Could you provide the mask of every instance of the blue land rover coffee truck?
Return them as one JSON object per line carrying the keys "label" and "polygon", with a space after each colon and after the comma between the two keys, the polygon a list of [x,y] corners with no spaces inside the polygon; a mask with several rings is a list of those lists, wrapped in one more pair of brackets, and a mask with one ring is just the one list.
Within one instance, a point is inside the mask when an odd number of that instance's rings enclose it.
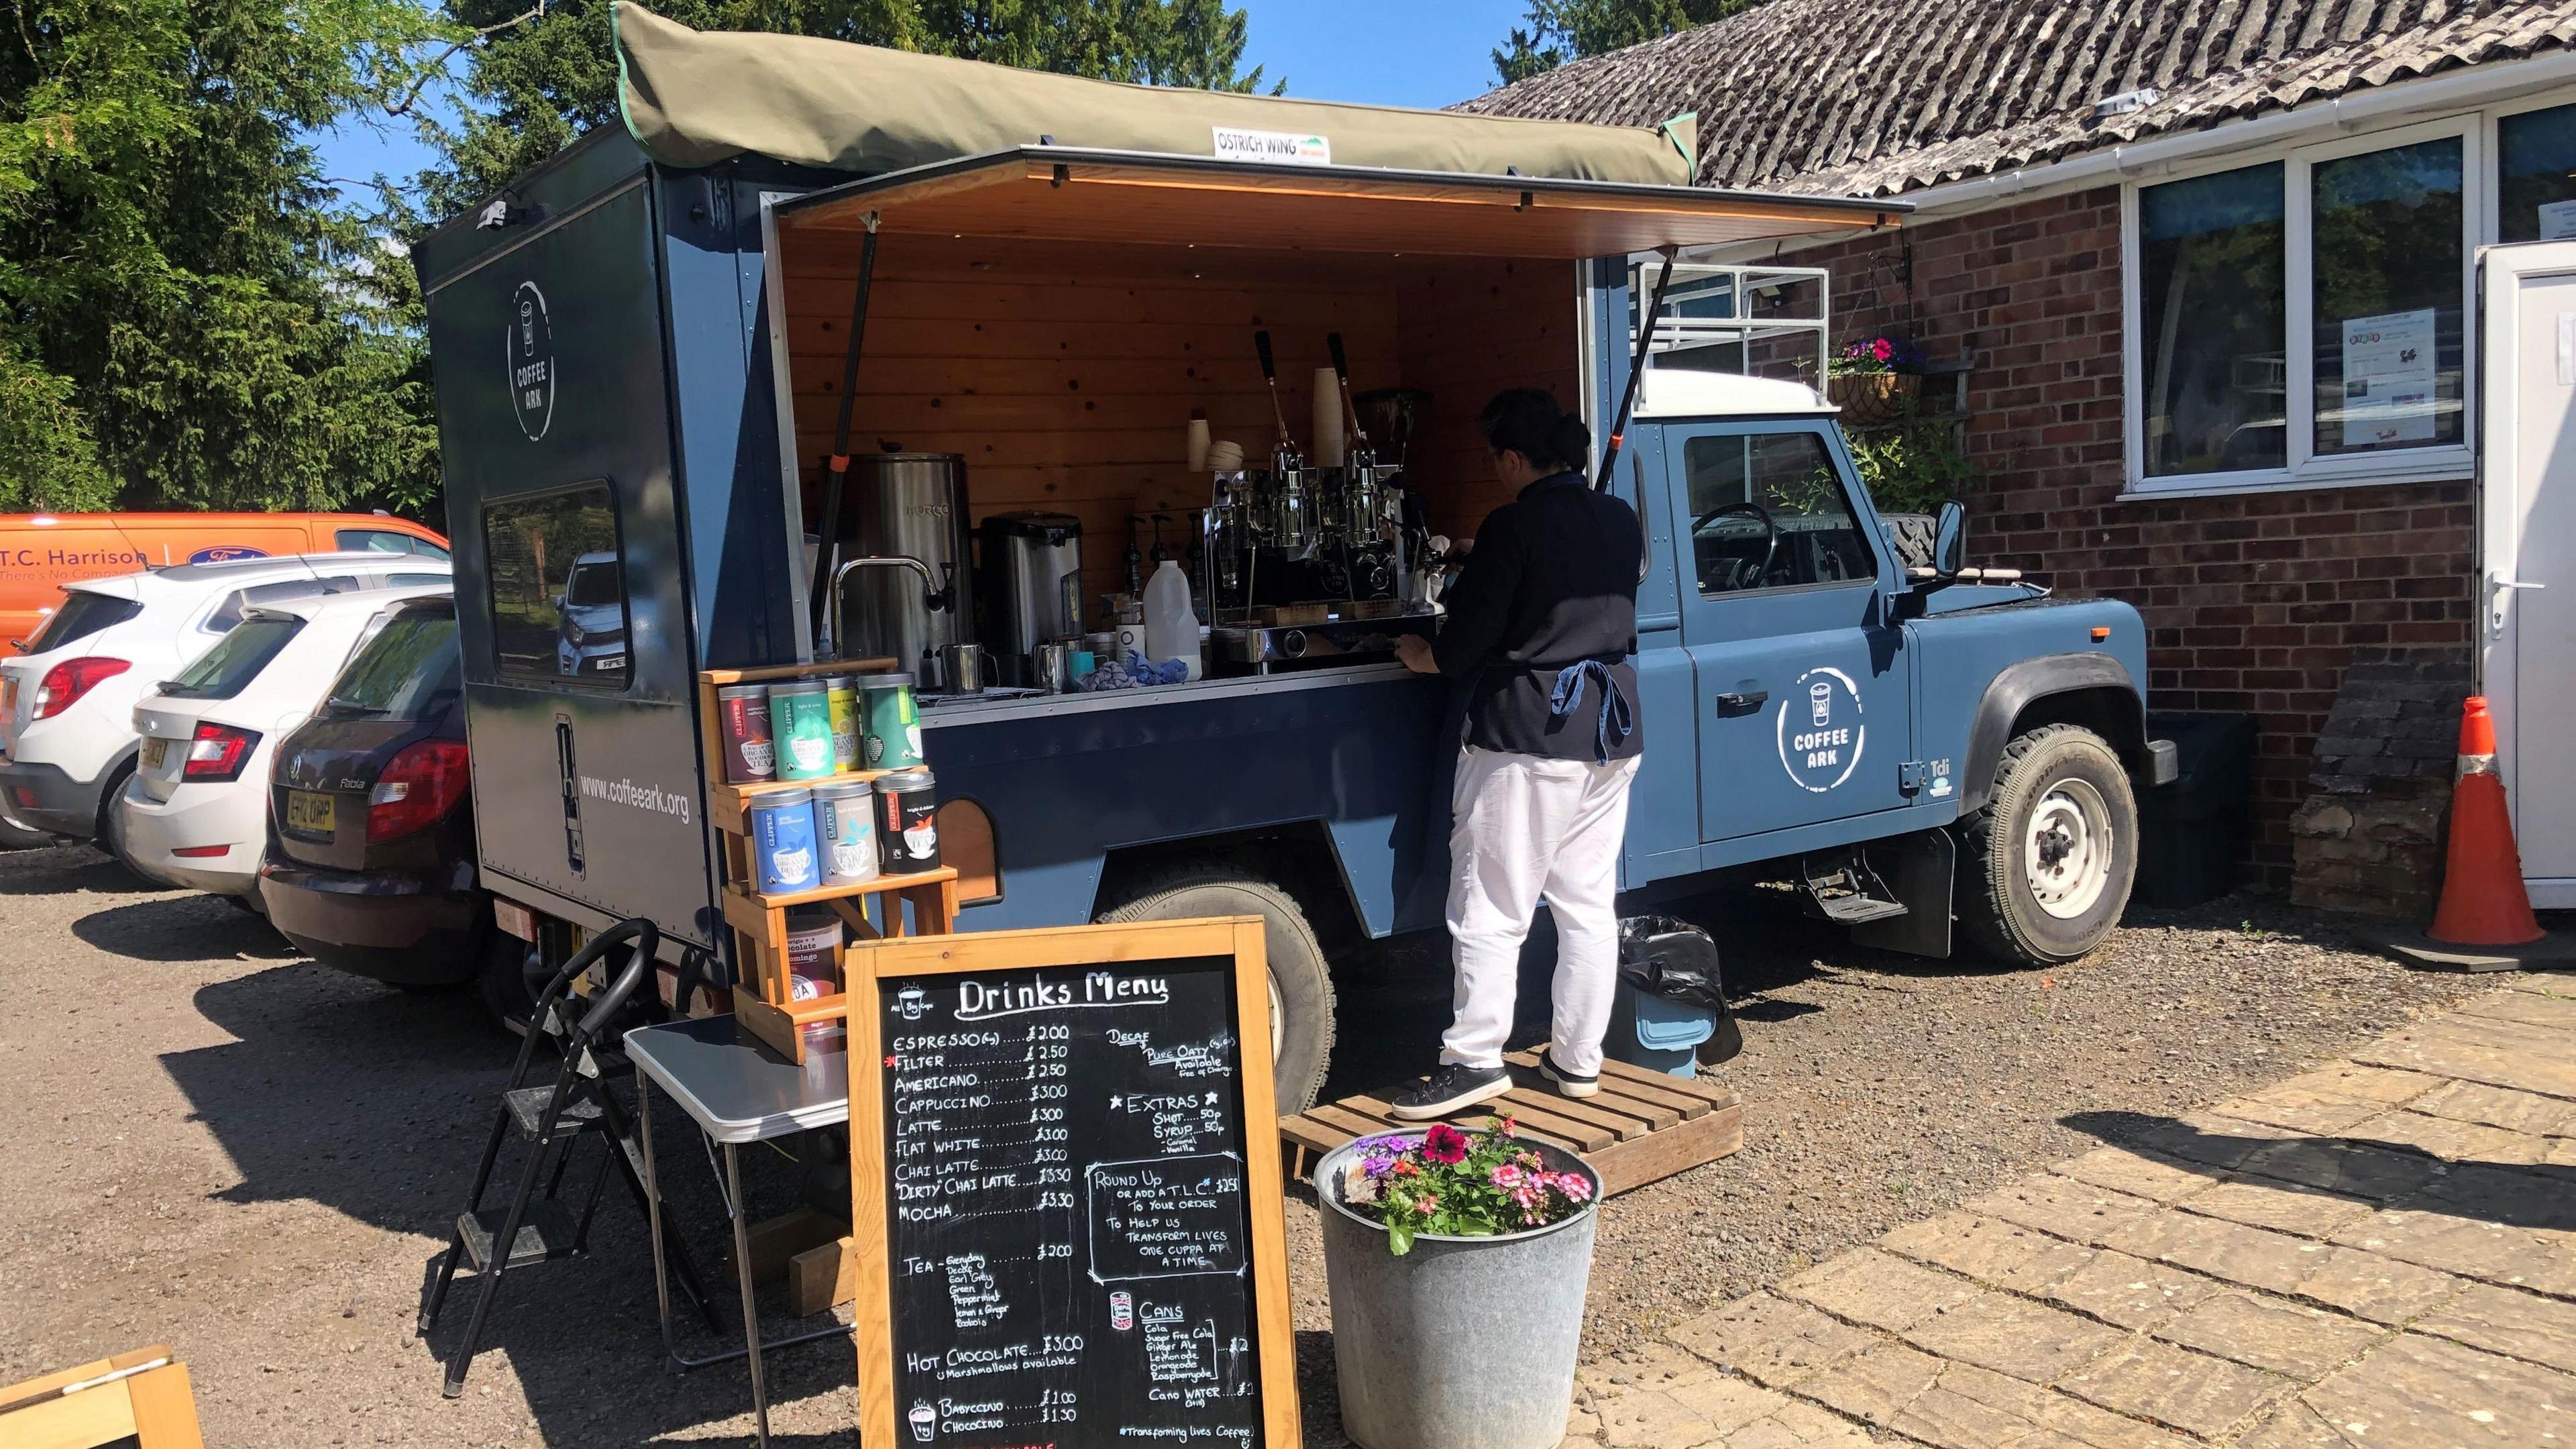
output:
{"label": "blue land rover coffee truck", "polygon": [[[1636,783],[1621,878],[1639,901],[1756,867],[1874,943],[1940,957],[1963,944],[2025,964],[2070,960],[2097,945],[2125,905],[2136,861],[2137,792],[2172,769],[2142,726],[2146,636],[2136,612],[1963,568],[1955,509],[1928,550],[1875,513],[1829,407],[1799,383],[1672,364],[1637,369],[1641,284],[1675,248],[1900,225],[1901,205],[1690,188],[1691,124],[1631,131],[1115,86],[813,40],[696,33],[619,4],[622,116],[420,244],[456,558],[481,866],[511,925],[561,950],[563,929],[650,915],[671,957],[665,983],[729,980],[696,672],[871,652],[886,598],[956,644],[982,619],[987,652],[1006,648],[1004,528],[966,545],[974,520],[1041,518],[1054,549],[1078,539],[1077,629],[1107,628],[1094,601],[1131,590],[1143,539],[1167,531],[1217,613],[1203,679],[1092,694],[939,688],[948,648],[923,655],[923,735],[953,862],[974,882],[962,930],[1248,911],[1268,918],[1282,1102],[1310,1102],[1330,1060],[1334,965],[1356,941],[1439,923],[1454,726],[1447,686],[1392,663],[1392,635],[1427,628],[1439,549],[1500,501],[1472,420],[1504,386],[1544,386],[1622,442],[1603,479],[1648,521],[1637,648],[1647,758]],[[1369,478],[1369,558],[1272,549],[1270,596],[1212,566],[1232,519],[1272,524],[1281,479]],[[1314,427],[1329,335],[1378,434],[1374,472]],[[830,602],[836,560],[938,550],[925,584]],[[1186,458],[1192,416],[1248,455],[1246,477],[1220,478]]]}

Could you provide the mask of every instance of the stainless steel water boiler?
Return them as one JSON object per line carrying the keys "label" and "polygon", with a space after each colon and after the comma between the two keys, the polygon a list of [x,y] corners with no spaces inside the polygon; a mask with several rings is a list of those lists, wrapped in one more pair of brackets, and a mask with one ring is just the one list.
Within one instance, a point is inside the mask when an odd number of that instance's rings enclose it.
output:
{"label": "stainless steel water boiler", "polygon": [[986,518],[979,527],[981,550],[978,576],[984,591],[982,638],[1004,684],[1023,687],[1043,687],[1034,670],[1033,657],[1041,643],[1082,633],[1080,604],[1081,576],[1081,524],[1078,518],[1058,512],[1010,512]]}
{"label": "stainless steel water boiler", "polygon": [[841,589],[837,623],[841,658],[892,656],[900,668],[917,673],[928,691],[949,691],[945,658],[949,647],[976,642],[963,456],[954,454],[878,453],[853,456],[846,508],[854,521],[839,559],[844,568],[856,561]]}

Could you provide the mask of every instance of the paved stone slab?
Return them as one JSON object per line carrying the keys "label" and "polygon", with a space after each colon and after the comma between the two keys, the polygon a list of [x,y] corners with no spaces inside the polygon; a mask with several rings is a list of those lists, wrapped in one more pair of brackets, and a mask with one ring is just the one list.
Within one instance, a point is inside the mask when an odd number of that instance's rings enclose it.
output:
{"label": "paved stone slab", "polygon": [[2478,1044],[2560,1063],[2576,1062],[2576,1033],[2571,1033],[2563,1026],[2533,1023],[2495,1017],[2478,1017],[2453,1010],[2425,1018],[2412,1028],[2431,1038]]}
{"label": "paved stone slab", "polygon": [[2576,1262],[2568,1261],[2532,1232],[2499,1223],[2416,1209],[2391,1209],[2336,1232],[2335,1241],[2387,1257],[2461,1276],[2565,1296],[2576,1296]]}
{"label": "paved stone slab", "polygon": [[1952,1364],[1900,1345],[1887,1345],[1842,1363],[1801,1391],[1859,1421],[1945,1449],[1985,1449],[2062,1444],[2090,1449],[2180,1449],[2179,1442],[2153,1428],[2004,1375],[1962,1364]]}
{"label": "paved stone slab", "polygon": [[2337,1246],[2322,1254],[2314,1271],[2299,1281],[2295,1296],[2340,1309],[2377,1324],[2403,1324],[2455,1294],[2465,1282],[2451,1275],[2356,1248]]}
{"label": "paved stone slab", "polygon": [[2576,994],[2555,994],[2507,991],[2492,993],[2463,1003],[2454,1009],[2462,1017],[2507,1021],[2562,1031],[2576,1030]]}
{"label": "paved stone slab", "polygon": [[1989,1292],[1921,1323],[1904,1333],[1908,1343],[1954,1361],[1970,1364],[2043,1385],[2106,1352],[2125,1337],[2119,1330],[2005,1292]]}
{"label": "paved stone slab", "polygon": [[1813,1305],[1841,1319],[1899,1332],[1977,1294],[1976,1284],[1870,1248],[1862,1248],[1840,1256],[1782,1283],[1781,1294]]}
{"label": "paved stone slab", "polygon": [[1793,1402],[1777,1413],[1757,1421],[1724,1437],[1724,1449],[1863,1449],[1873,1442],[1866,1429],[1811,1405]]}
{"label": "paved stone slab", "polygon": [[2576,1304],[2520,1291],[2473,1283],[2450,1301],[2431,1310],[2410,1325],[2418,1331],[2446,1337],[2480,1348],[2576,1373]]}
{"label": "paved stone slab", "polygon": [[2305,1138],[2268,1145],[2244,1157],[2242,1171],[2383,1203],[2392,1201],[2420,1189],[2443,1172],[2443,1164],[2428,1154],[2338,1138]]}
{"label": "paved stone slab", "polygon": [[2410,1028],[2363,1047],[2355,1055],[2361,1062],[2417,1071],[2576,1100],[2576,1064],[2502,1048],[2493,1043],[2420,1028]]}
{"label": "paved stone slab", "polygon": [[2538,994],[2561,994],[2576,995],[2576,971],[2557,968],[2539,968],[2499,978],[2496,984],[2502,989],[2528,992]]}
{"label": "paved stone slab", "polygon": [[2080,1269],[2093,1251],[2017,1224],[1966,1212],[1954,1212],[1894,1230],[1880,1240],[1880,1246],[1925,1263],[1949,1269],[1986,1283],[2026,1293],[2038,1293]]}
{"label": "paved stone slab", "polygon": [[2192,1197],[2183,1206],[2186,1211],[2303,1237],[2326,1237],[2336,1228],[2367,1218],[2374,1210],[2373,1203],[2320,1189],[2270,1178],[2239,1174]]}
{"label": "paved stone slab", "polygon": [[2291,1088],[2286,1085],[2255,1094],[2224,1100],[2208,1109],[2213,1115],[2282,1128],[2303,1134],[2336,1135],[2364,1120],[2388,1111],[2388,1104],[2376,1100],[2302,1088]]}
{"label": "paved stone slab", "polygon": [[2351,1449],[2352,1441],[2330,1427],[2303,1401],[2293,1400],[2275,1409],[2264,1420],[2237,1442],[2236,1449]]}
{"label": "paved stone slab", "polygon": [[2526,1170],[2483,1163],[2462,1163],[2395,1206],[2445,1213],[2472,1220],[2495,1223],[2536,1233],[2542,1241],[2576,1246],[2576,1173],[2565,1169]]}
{"label": "paved stone slab", "polygon": [[2161,1204],[2170,1204],[2208,1186],[2215,1178],[2206,1167],[2117,1147],[2103,1147],[2056,1166],[2053,1171],[2089,1184]]}
{"label": "paved stone slab", "polygon": [[2450,1080],[2405,1105],[2415,1112],[2539,1135],[2568,1135],[2576,1120],[2576,1102],[2474,1082]]}
{"label": "paved stone slab", "polygon": [[2326,1423],[2344,1433],[2351,1442],[2381,1449],[2482,1449],[2493,1445],[2563,1446],[2576,1436],[2576,1378],[2426,1336],[2404,1333],[2354,1366],[2301,1395]]}
{"label": "paved stone slab", "polygon": [[1779,1389],[1802,1383],[1833,1362],[1872,1345],[1876,1340],[1866,1331],[1838,1321],[1810,1306],[1761,1292],[1671,1330],[1668,1336],[1676,1343],[1713,1364],[1742,1373],[1758,1383]]}
{"label": "paved stone slab", "polygon": [[1614,1449],[1693,1449],[1716,1444],[1720,1436],[1716,1427],[1662,1391],[1631,1388],[1620,1390],[1594,1401],[1601,1429],[1601,1443]]}
{"label": "paved stone slab", "polygon": [[2303,1383],[2313,1383],[2355,1361],[2389,1337],[2387,1331],[2337,1314],[2276,1298],[2230,1292],[2210,1298],[2154,1331],[2157,1337],[2246,1365],[2278,1373]]}
{"label": "paved stone slab", "polygon": [[1665,1389],[1676,1402],[1711,1423],[1723,1438],[1757,1421],[1780,1413],[1794,1403],[1787,1395],[1759,1387],[1743,1379],[1715,1373]]}
{"label": "paved stone slab", "polygon": [[2382,1113],[2349,1129],[2348,1137],[2357,1141],[2412,1149],[2452,1163],[2482,1162],[2522,1166],[2538,1163],[2548,1154],[2548,1138],[2478,1123],[2425,1114],[2408,1109]]}
{"label": "paved stone slab", "polygon": [[2162,1121],[2139,1132],[2132,1145],[2176,1160],[2228,1170],[2238,1169],[2253,1152],[2281,1143],[2310,1140],[2306,1134],[2264,1123],[2203,1113],[2189,1113],[2179,1118]]}
{"label": "paved stone slab", "polygon": [[2181,1265],[2237,1284],[2289,1295],[2317,1266],[2316,1256],[2324,1246],[2286,1235],[2167,1209],[2112,1236],[2107,1245],[2141,1258]]}
{"label": "paved stone slab", "polygon": [[2078,1272],[2049,1290],[2049,1300],[2123,1329],[2148,1330],[2206,1298],[2228,1291],[2226,1285],[2206,1277],[2111,1250],[2100,1250]]}
{"label": "paved stone slab", "polygon": [[1969,1211],[2001,1219],[2086,1245],[2100,1245],[2110,1236],[2158,1210],[2150,1200],[2043,1172],[1965,1204]]}
{"label": "paved stone slab", "polygon": [[2113,1410],[2162,1423],[2203,1438],[2216,1439],[2295,1389],[2289,1380],[2228,1361],[2149,1340],[2132,1340],[2127,1346],[2063,1378],[2057,1386],[2067,1392]]}

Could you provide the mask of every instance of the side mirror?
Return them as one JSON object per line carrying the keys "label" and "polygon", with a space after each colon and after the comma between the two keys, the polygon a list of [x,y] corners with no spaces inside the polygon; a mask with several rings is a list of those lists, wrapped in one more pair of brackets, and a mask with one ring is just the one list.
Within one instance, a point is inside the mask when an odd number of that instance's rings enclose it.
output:
{"label": "side mirror", "polygon": [[1937,577],[1943,580],[1954,579],[1965,567],[1967,517],[1965,507],[1955,499],[1942,504],[1937,515],[1932,567]]}

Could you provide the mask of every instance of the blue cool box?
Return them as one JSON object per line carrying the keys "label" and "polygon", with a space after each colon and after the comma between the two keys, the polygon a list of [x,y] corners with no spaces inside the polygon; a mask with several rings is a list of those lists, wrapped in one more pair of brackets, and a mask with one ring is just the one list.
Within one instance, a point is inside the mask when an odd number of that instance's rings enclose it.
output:
{"label": "blue cool box", "polygon": [[1716,1012],[1640,991],[1623,978],[1618,985],[1604,1051],[1615,1060],[1685,1078],[1696,1074],[1696,1049],[1714,1034],[1718,1019]]}

